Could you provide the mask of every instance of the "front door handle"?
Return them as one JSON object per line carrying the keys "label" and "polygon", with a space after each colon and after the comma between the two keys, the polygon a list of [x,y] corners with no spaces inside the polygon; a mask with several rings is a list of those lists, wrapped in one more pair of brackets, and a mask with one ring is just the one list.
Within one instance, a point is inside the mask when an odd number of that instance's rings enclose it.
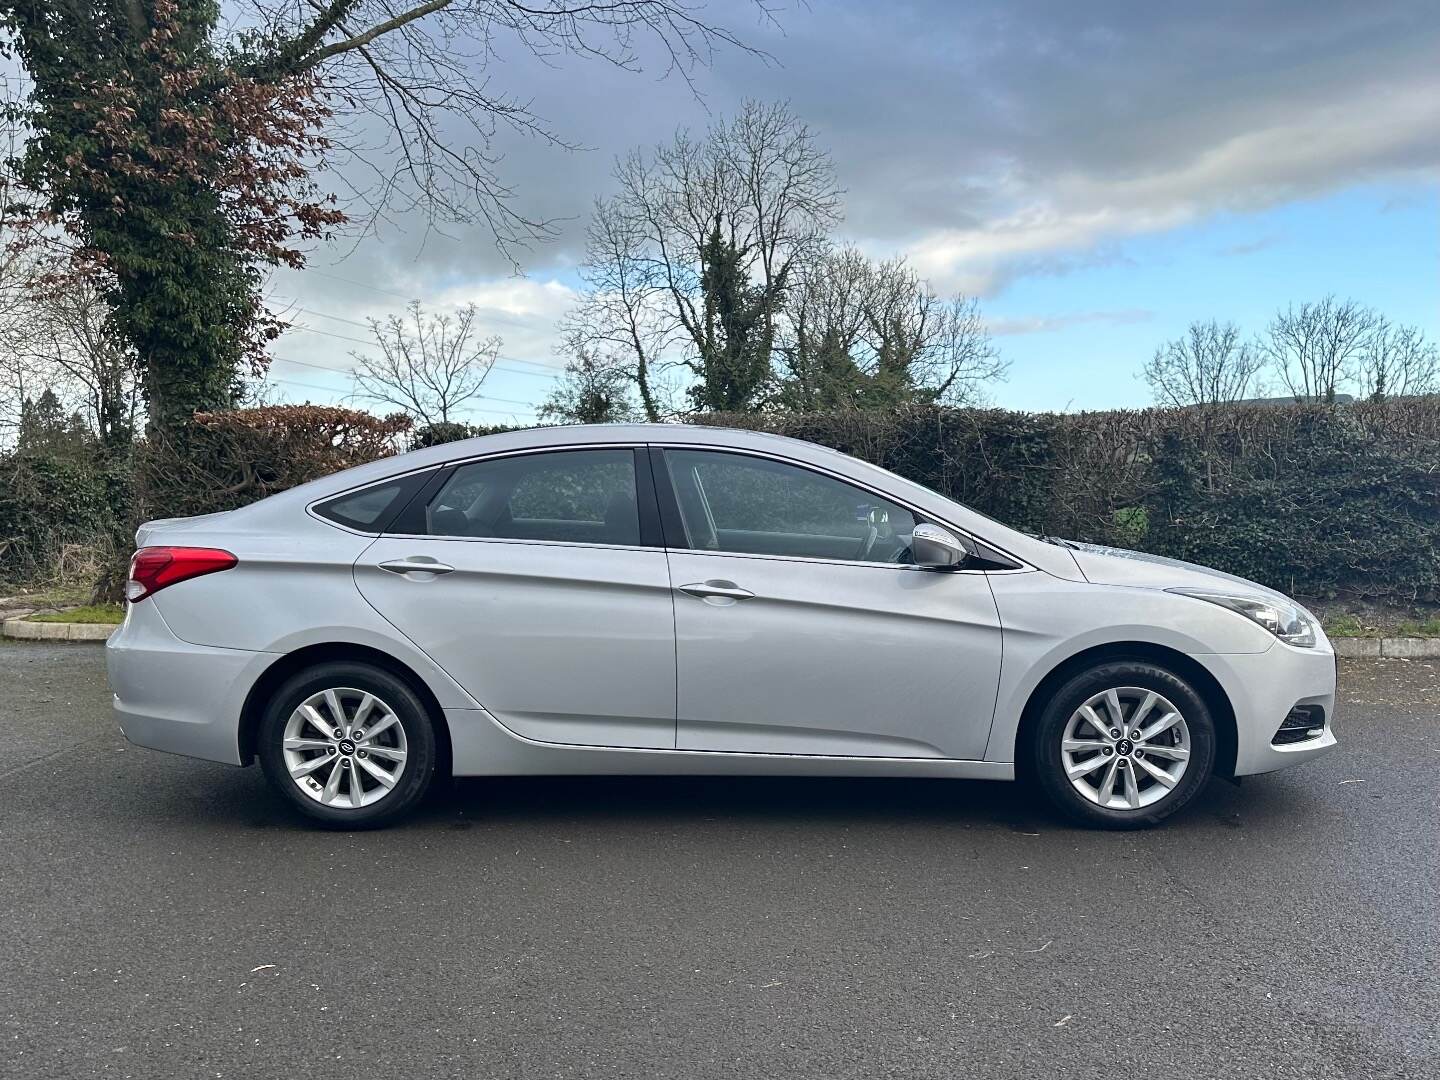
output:
{"label": "front door handle", "polygon": [[443,575],[454,571],[454,567],[425,556],[413,556],[406,559],[386,561],[378,564],[379,568],[388,572],[400,575],[416,574]]}
{"label": "front door handle", "polygon": [[703,582],[679,586],[680,591],[704,599],[716,598],[737,601],[753,598],[755,594],[738,586],[733,581],[713,579]]}

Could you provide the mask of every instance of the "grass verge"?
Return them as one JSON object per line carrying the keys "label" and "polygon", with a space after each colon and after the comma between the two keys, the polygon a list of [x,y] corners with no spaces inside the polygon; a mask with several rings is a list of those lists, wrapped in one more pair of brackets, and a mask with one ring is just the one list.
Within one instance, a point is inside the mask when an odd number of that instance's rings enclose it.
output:
{"label": "grass verge", "polygon": [[90,605],[58,612],[49,612],[34,614],[28,617],[29,621],[53,623],[80,623],[117,625],[124,620],[124,608],[120,605]]}
{"label": "grass verge", "polygon": [[1431,638],[1440,637],[1440,617],[1434,617],[1420,621],[1406,621],[1382,627],[1369,626],[1353,615],[1338,615],[1324,621],[1325,634],[1333,638],[1360,638],[1405,637]]}

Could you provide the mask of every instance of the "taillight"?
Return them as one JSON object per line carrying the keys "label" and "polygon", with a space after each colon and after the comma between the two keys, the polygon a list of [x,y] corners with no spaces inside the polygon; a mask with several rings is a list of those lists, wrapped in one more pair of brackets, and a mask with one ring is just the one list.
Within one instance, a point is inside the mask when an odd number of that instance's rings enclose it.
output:
{"label": "taillight", "polygon": [[222,549],[187,547],[152,546],[139,549],[131,558],[126,591],[128,601],[135,603],[172,584],[195,577],[228,569],[236,565],[238,561],[235,555]]}

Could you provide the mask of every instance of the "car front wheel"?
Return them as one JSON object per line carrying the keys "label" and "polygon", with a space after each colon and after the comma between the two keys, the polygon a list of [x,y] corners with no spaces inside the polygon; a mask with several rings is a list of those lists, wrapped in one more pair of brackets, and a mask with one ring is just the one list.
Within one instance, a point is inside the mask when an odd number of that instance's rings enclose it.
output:
{"label": "car front wheel", "polygon": [[258,750],[262,767],[269,781],[288,802],[316,823],[333,828],[371,828],[388,824],[413,808],[424,796],[435,768],[435,736],[426,708],[408,684],[387,671],[366,664],[326,663],[301,672],[289,679],[272,698],[261,721]]}
{"label": "car front wheel", "polygon": [[1185,806],[1205,784],[1213,770],[1216,742],[1214,721],[1203,699],[1188,682],[1161,666],[1142,662],[1124,661],[1103,664],[1070,678],[1047,703],[1030,743],[1032,773],[1043,791],[1064,814],[1084,824],[1115,829],[1153,826]]}

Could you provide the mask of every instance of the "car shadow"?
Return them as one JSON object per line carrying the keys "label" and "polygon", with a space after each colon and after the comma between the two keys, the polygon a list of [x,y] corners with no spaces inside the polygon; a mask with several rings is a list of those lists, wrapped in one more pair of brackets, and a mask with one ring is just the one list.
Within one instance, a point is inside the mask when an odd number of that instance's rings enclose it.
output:
{"label": "car shadow", "polygon": [[723,818],[732,822],[838,824],[960,824],[1023,827],[1048,815],[1023,788],[1011,783],[938,779],[778,777],[533,777],[461,778],[441,787],[417,816],[418,821],[439,821],[459,815],[500,822],[588,819],[621,822],[708,822]]}
{"label": "car shadow", "polygon": [[[1061,817],[1028,785],[1009,782],[920,778],[605,776],[464,777],[436,782],[428,798],[411,815],[391,827],[392,831],[486,828],[514,829],[579,824],[592,828],[652,829],[691,824],[786,830],[794,828],[903,827],[1013,831],[1030,835],[1061,831],[1092,832]],[[217,768],[207,783],[152,789],[148,805],[151,813],[218,825],[230,820],[256,828],[308,830],[314,827],[269,787],[259,769]],[[1282,776],[1253,779],[1241,786],[1215,779],[1163,829],[1292,828],[1296,815],[1323,811],[1312,792]]]}

